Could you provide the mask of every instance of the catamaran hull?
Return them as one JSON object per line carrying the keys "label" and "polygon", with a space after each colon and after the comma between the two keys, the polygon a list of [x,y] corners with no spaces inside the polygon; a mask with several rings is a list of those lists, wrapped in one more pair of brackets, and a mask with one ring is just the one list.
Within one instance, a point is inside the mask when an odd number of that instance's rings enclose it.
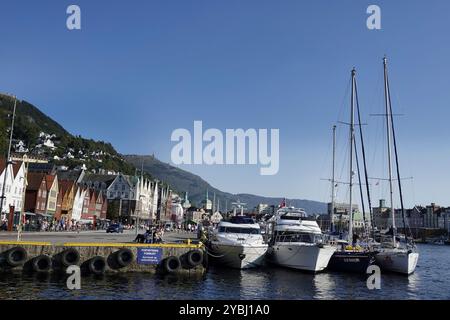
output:
{"label": "catamaran hull", "polygon": [[328,267],[329,270],[342,272],[359,273],[364,274],[367,272],[367,268],[375,262],[374,253],[370,252],[348,252],[336,251],[331,258]]}
{"label": "catamaran hull", "polygon": [[285,244],[275,244],[270,248],[269,261],[275,264],[285,267],[312,272],[318,272],[323,270],[327,267],[331,257],[335,251],[337,247],[329,246],[308,245],[287,243]]}
{"label": "catamaran hull", "polygon": [[380,251],[376,256],[376,263],[380,266],[382,270],[404,274],[408,275],[412,274],[415,270],[419,257],[419,253],[415,252],[400,251],[392,250]]}
{"label": "catamaran hull", "polygon": [[262,265],[264,261],[264,257],[268,249],[268,244],[254,245],[241,245],[219,244],[212,243],[209,248],[211,252],[214,261],[220,265],[224,265],[232,268],[239,269],[243,269],[254,268],[258,267]]}

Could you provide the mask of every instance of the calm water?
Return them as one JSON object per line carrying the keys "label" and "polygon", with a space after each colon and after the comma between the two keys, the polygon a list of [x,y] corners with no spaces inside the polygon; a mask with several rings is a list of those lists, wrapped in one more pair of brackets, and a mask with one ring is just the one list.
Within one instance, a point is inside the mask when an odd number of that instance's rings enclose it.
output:
{"label": "calm water", "polygon": [[362,276],[327,272],[315,275],[275,267],[246,271],[212,268],[203,276],[191,277],[161,277],[145,274],[106,275],[102,278],[82,277],[82,290],[69,291],[65,286],[65,279],[54,276],[26,276],[19,273],[0,274],[0,299],[167,299],[450,299],[450,278],[447,273],[450,262],[450,246],[419,245],[421,255],[415,274],[408,277],[399,275],[388,274],[382,275],[381,290],[369,291],[366,286],[366,279]]}

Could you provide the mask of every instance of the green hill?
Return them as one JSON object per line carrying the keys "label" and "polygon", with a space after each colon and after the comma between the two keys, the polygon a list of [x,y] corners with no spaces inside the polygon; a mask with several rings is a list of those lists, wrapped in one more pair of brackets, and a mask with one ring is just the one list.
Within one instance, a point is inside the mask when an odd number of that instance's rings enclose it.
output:
{"label": "green hill", "polygon": [[[62,126],[46,115],[33,105],[23,100],[17,100],[14,130],[14,142],[20,140],[24,142],[30,153],[39,154],[49,159],[49,161],[59,165],[66,165],[73,168],[84,163],[89,170],[102,168],[104,169],[118,171],[128,174],[135,174],[135,167],[124,161],[121,156],[110,143],[83,138],[80,136],[74,136],[65,130]],[[8,132],[11,123],[11,117],[13,112],[14,98],[8,95],[0,94],[0,152],[5,156],[9,137]],[[51,135],[54,134],[55,149],[41,147],[38,151],[39,140],[39,136],[41,132]],[[74,159],[62,159],[69,149],[73,151]],[[102,155],[94,159],[91,155],[94,152],[102,152]],[[80,151],[88,157],[84,158],[80,156]],[[55,161],[55,156],[61,159]]]}

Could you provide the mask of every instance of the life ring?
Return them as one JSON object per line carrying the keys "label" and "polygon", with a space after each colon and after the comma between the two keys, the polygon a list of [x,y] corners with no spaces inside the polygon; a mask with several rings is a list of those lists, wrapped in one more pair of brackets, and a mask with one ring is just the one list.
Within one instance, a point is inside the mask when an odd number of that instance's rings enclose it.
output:
{"label": "life ring", "polygon": [[125,267],[132,263],[134,258],[133,252],[129,249],[127,248],[123,248],[115,252],[115,259],[117,263],[120,267]]}
{"label": "life ring", "polygon": [[24,264],[26,260],[28,255],[26,250],[22,247],[14,247],[6,252],[5,257],[6,262],[9,266],[14,267],[16,267]]}
{"label": "life ring", "polygon": [[170,256],[164,260],[163,263],[163,267],[165,272],[170,273],[174,273],[178,271],[181,267],[181,262],[179,258],[175,256]]}
{"label": "life ring", "polygon": [[203,260],[203,252],[199,250],[192,250],[187,253],[186,258],[188,265],[192,268],[202,264]]}
{"label": "life ring", "polygon": [[72,265],[76,265],[79,263],[80,259],[80,255],[78,251],[74,248],[69,248],[60,253],[60,260],[63,265],[63,266],[68,267]]}
{"label": "life ring", "polygon": [[104,273],[106,269],[106,259],[100,256],[95,256],[88,261],[88,268],[89,272],[93,274],[100,275]]}
{"label": "life ring", "polygon": [[31,264],[33,271],[40,273],[49,272],[52,268],[52,262],[51,258],[47,255],[40,255],[33,258]]}

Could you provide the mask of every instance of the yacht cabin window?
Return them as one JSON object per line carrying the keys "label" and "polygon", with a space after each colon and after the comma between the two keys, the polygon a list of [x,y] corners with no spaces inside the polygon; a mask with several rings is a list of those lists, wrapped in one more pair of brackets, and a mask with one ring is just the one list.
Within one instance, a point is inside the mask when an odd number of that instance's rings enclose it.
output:
{"label": "yacht cabin window", "polygon": [[260,234],[260,229],[252,228],[248,228],[230,227],[226,227],[223,226],[219,227],[219,232],[222,233],[233,233],[252,234]]}

